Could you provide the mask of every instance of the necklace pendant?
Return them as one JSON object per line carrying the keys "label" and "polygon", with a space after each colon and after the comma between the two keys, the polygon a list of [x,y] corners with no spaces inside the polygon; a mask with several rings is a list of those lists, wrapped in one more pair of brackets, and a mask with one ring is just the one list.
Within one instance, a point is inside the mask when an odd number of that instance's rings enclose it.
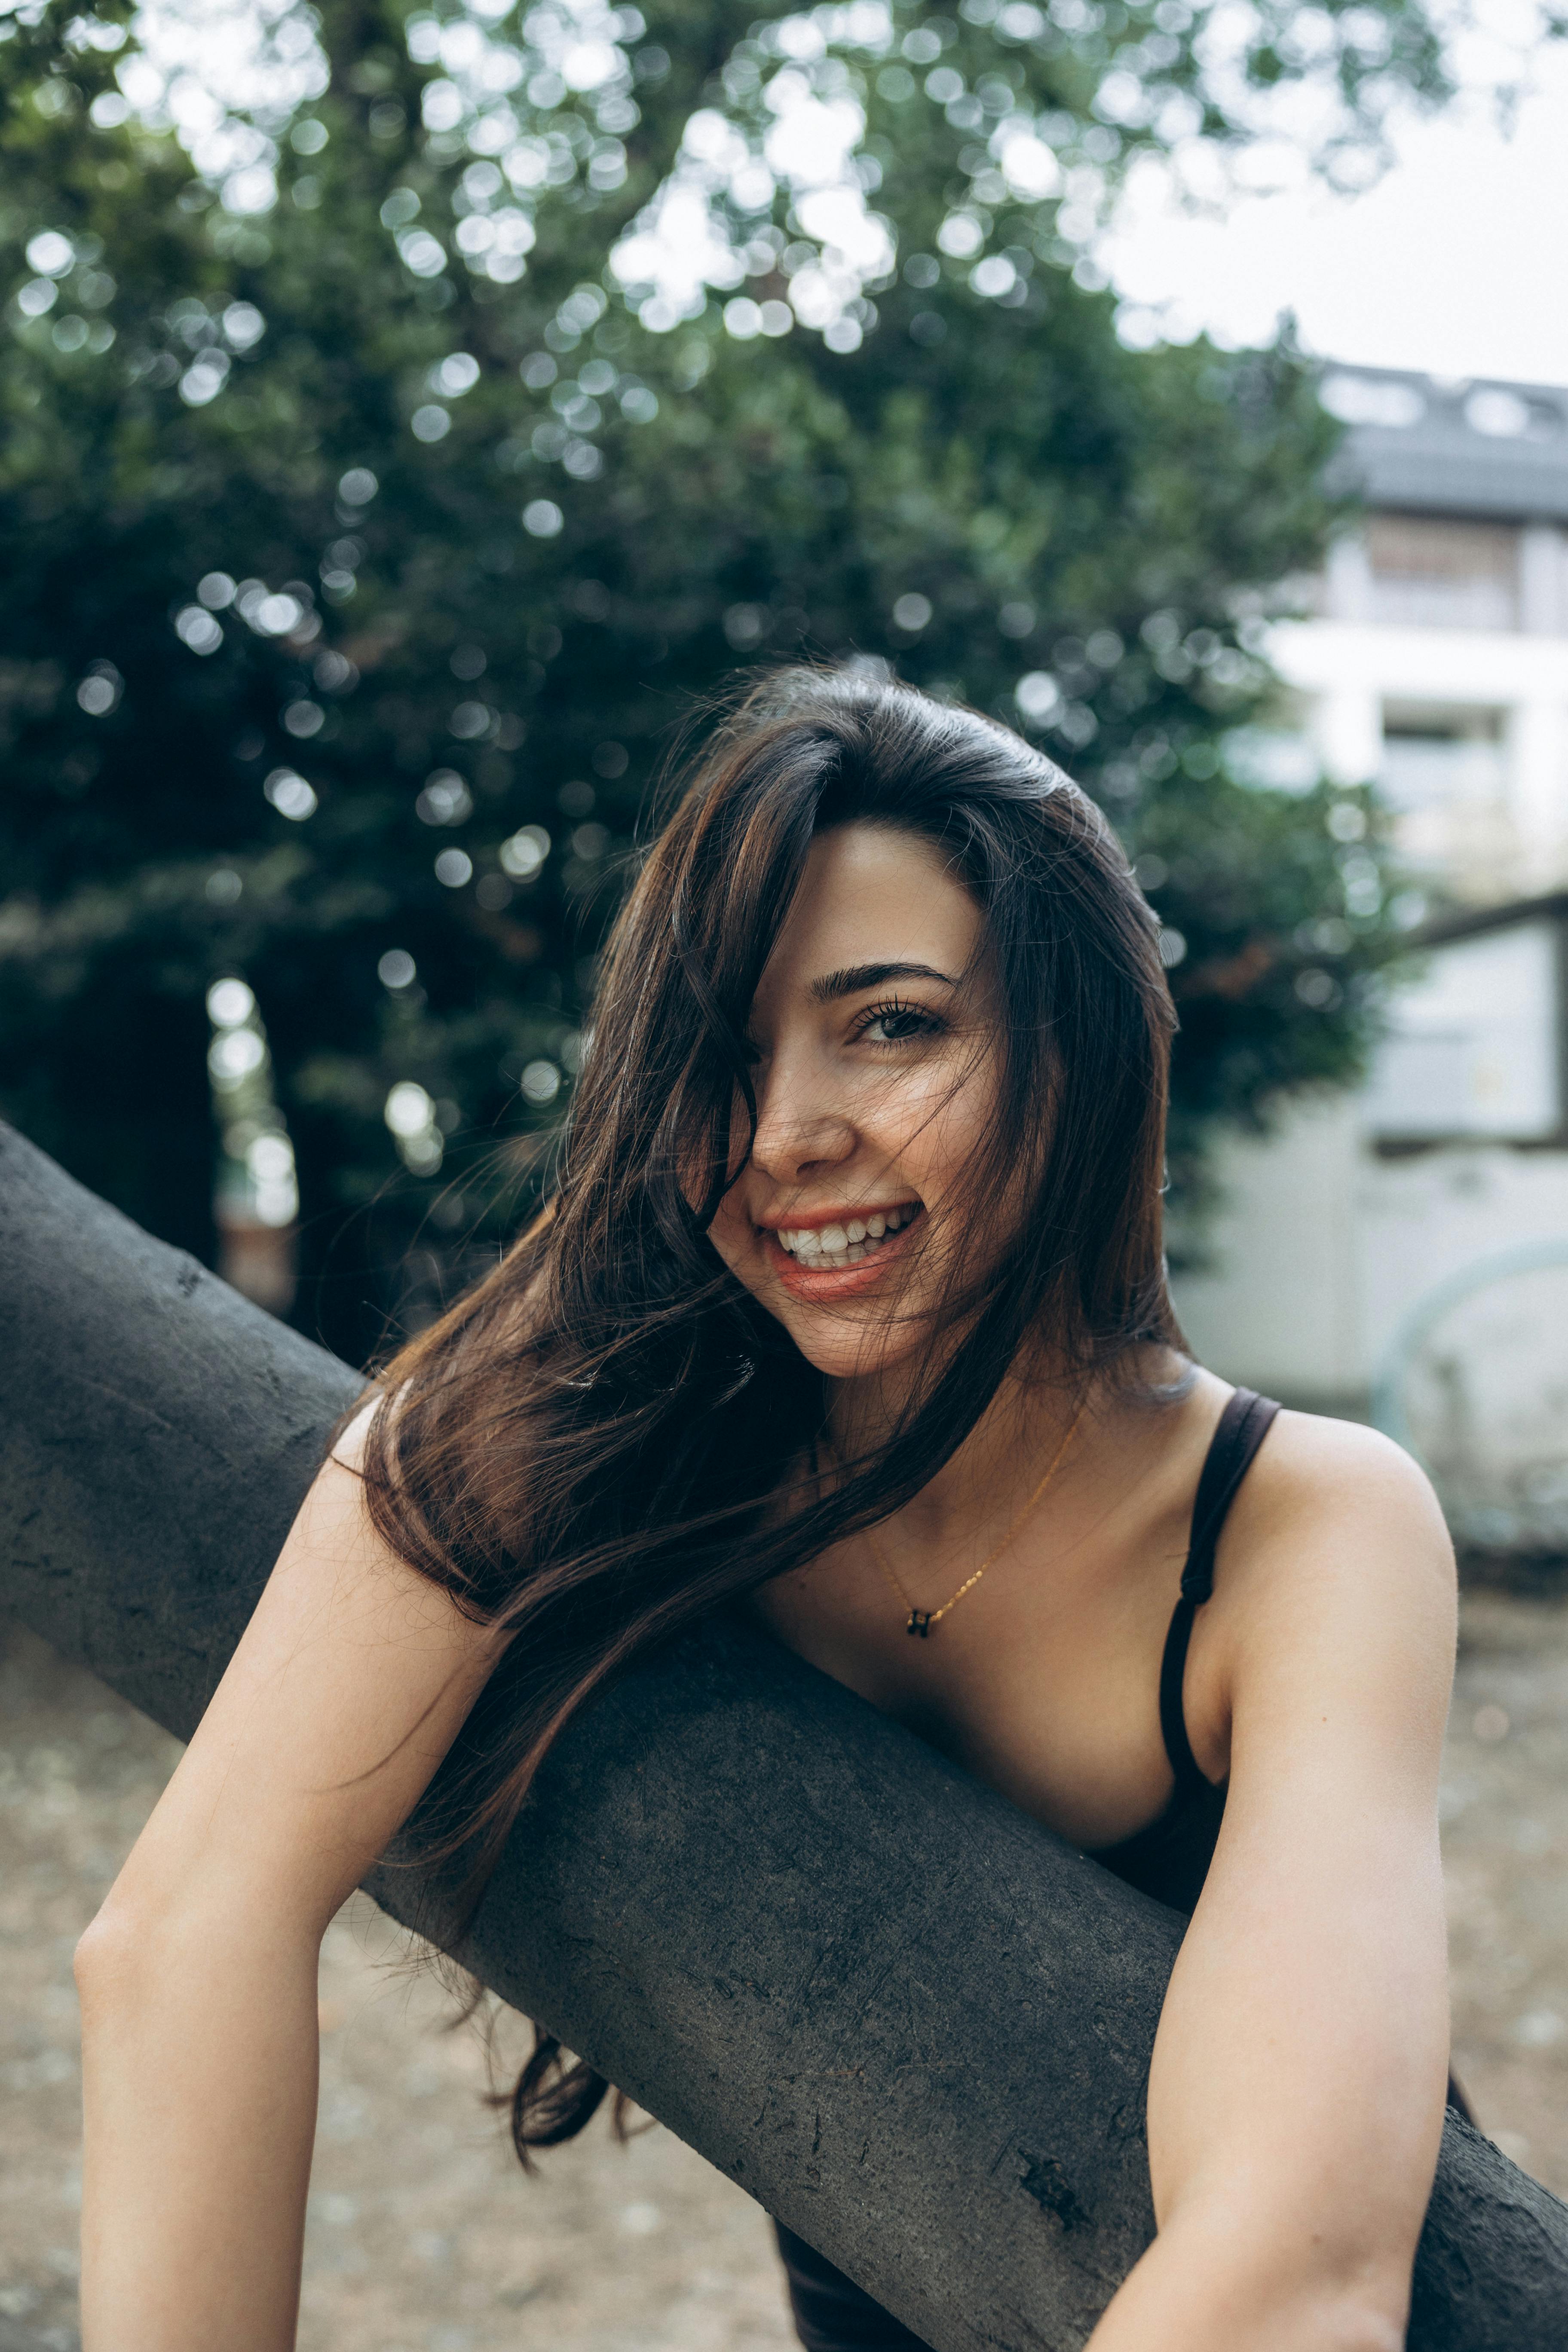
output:
{"label": "necklace pendant", "polygon": [[906,1630],[910,1636],[917,1636],[923,1639],[929,1638],[932,1621],[931,1612],[911,1609],[908,1619]]}

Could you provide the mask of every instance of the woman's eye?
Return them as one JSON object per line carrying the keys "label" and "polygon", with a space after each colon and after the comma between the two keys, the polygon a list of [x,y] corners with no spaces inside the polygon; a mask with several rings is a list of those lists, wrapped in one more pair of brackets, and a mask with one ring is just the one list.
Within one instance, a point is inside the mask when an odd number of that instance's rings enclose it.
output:
{"label": "woman's eye", "polygon": [[858,1034],[871,1044],[900,1045],[933,1034],[942,1026],[937,1017],[920,1007],[894,1004],[872,1009],[865,1017]]}

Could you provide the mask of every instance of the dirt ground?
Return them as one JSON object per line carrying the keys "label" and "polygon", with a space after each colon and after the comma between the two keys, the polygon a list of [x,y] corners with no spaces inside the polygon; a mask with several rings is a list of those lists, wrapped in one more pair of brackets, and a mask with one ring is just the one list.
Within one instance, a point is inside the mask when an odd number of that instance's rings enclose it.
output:
{"label": "dirt ground", "polygon": [[[480,2095],[487,2080],[482,2045],[473,2030],[445,2031],[452,2005],[426,1973],[398,1965],[405,1940],[358,1897],[329,1930],[321,1970],[322,2083],[300,2345],[309,2352],[774,2352],[793,2345],[765,2218],[748,2198],[660,2128],[618,2147],[602,2123],[522,2179]],[[174,1766],[177,1747],[96,1682],[17,1633],[0,1658],[0,2352],[76,2352],[79,2059],[71,1950]],[[1468,1598],[1443,1801],[1454,1972],[1456,2065],[1485,2128],[1538,2179],[1568,2196],[1568,1603],[1481,1592]]]}

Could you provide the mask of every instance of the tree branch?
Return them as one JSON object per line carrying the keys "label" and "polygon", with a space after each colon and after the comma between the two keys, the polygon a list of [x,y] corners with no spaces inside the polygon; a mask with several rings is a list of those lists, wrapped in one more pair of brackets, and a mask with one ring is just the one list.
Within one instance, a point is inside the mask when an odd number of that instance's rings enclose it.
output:
{"label": "tree branch", "polygon": [[[1079,2346],[1152,2230],[1143,2127],[1145,2074],[1180,1920],[1121,1884],[869,1706],[760,1636],[713,1625],[629,1676],[571,1730],[550,1762],[479,1912],[469,1958],[486,1983],[549,2026],[943,2352],[1067,2352]],[[100,1202],[12,1131],[0,1127],[0,1524],[7,1554],[0,1602],[174,1733],[189,1735],[237,1642],[356,1375]],[[1419,2352],[1560,2352],[1568,2308],[1568,2210],[1451,2116],[1417,2265],[1410,2345]],[[441,1886],[394,1861],[372,1877],[376,1900],[408,1925],[438,1917]]]}

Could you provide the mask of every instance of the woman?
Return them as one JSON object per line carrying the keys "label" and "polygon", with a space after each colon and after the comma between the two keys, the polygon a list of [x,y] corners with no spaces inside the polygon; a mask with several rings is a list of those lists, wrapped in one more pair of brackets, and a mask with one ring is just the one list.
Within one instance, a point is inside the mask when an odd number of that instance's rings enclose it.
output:
{"label": "woman", "polygon": [[[1383,2352],[1402,2343],[1412,2261],[1441,2133],[1447,2031],[1435,1794],[1454,1642],[1452,1564],[1436,1505],[1407,1458],[1368,1431],[1275,1410],[1190,1363],[1163,1286],[1159,1202],[1171,1009],[1146,906],[1093,805],[1047,761],[993,723],[864,677],[787,672],[722,728],[648,858],[615,932],[552,1207],[489,1280],[395,1360],[321,1473],[205,1718],[79,1953],[87,2084],[85,2352],[279,2352],[292,2342],[315,2102],[316,1953],[325,1925],[447,1759],[440,1820],[479,1885],[561,1724],[628,1657],[706,1610],[735,1606],[1126,1877],[1193,1914],[1161,2020],[1147,2105],[1157,2237],[1100,2319],[1092,2352]],[[803,2342],[910,2347],[908,2332],[783,2232]],[[574,2129],[605,2089],[545,2043],[517,2089],[519,2150]]]}

